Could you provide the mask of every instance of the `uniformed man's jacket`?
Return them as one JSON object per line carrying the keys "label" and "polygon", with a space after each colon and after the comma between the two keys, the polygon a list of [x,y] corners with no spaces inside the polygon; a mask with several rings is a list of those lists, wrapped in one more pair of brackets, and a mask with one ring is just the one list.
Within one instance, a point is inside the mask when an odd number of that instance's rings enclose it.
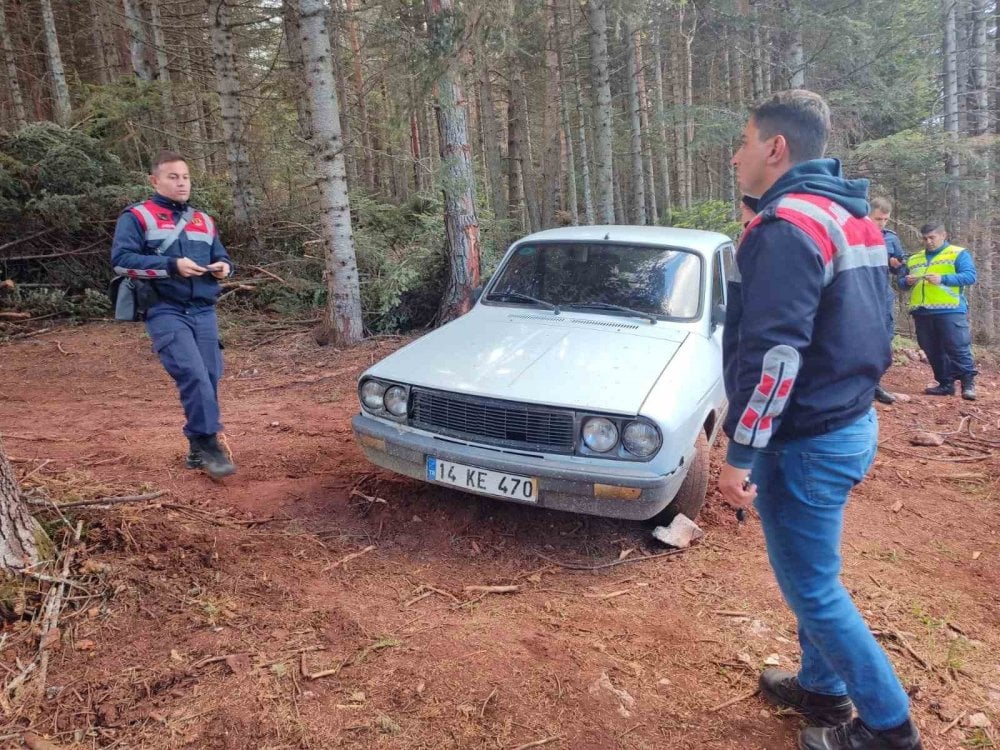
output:
{"label": "uniformed man's jacket", "polygon": [[209,273],[184,279],[177,273],[177,260],[185,256],[203,267],[218,261],[225,261],[233,269],[233,264],[220,240],[214,221],[207,213],[196,210],[176,241],[161,256],[157,251],[166,236],[172,231],[187,207],[157,194],[149,200],[129,207],[120,216],[116,226],[111,254],[116,273],[153,281],[160,299],[182,305],[214,305],[219,293],[219,281]]}
{"label": "uniformed man's jacket", "polygon": [[750,468],[756,450],[767,447],[770,441],[822,434],[850,424],[870,410],[876,384],[890,363],[890,343],[885,324],[884,301],[888,290],[887,253],[879,227],[868,219],[867,180],[844,180],[837,160],[819,159],[798,164],[781,177],[759,200],[759,213],[743,233],[736,256],[739,278],[730,279],[723,339],[725,384],[730,408],[723,427],[730,438],[727,462],[736,467]]}

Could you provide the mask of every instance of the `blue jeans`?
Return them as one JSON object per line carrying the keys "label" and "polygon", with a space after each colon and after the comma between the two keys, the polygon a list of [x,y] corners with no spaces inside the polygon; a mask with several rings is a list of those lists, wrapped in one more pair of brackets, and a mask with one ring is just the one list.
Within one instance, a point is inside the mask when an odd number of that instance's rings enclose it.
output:
{"label": "blue jeans", "polygon": [[817,436],[775,441],[757,453],[751,476],[759,491],[755,504],[762,522],[769,558],[783,596],[796,616],[802,656],[798,680],[804,689],[826,695],[850,695],[863,722],[877,730],[900,726],[909,716],[909,701],[885,653],[871,633],[840,580],[841,558],[840,552],[844,513],[850,490],[862,480],[873,462],[877,448],[878,423],[875,409],[846,427]]}
{"label": "blue jeans", "polygon": [[186,417],[184,433],[187,437],[214,435],[222,430],[217,392],[218,383],[223,374],[223,362],[220,345],[215,307],[186,307],[162,301],[149,309],[146,315],[146,328],[163,366],[175,381]]}

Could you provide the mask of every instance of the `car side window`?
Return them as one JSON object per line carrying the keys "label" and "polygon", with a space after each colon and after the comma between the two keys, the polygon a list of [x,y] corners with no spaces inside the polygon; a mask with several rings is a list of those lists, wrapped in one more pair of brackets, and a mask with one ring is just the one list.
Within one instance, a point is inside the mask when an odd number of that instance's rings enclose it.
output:
{"label": "car side window", "polygon": [[735,255],[735,250],[733,245],[729,244],[721,248],[723,262],[724,280],[726,282],[738,281],[738,270],[736,266]]}
{"label": "car side window", "polygon": [[713,256],[712,267],[712,306],[726,305],[726,281],[724,265],[724,248],[720,248]]}

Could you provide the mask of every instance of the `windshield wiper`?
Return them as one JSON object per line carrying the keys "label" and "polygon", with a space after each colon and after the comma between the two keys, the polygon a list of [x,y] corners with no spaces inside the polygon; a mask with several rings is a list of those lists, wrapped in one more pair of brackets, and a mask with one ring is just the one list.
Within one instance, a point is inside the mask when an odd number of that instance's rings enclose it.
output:
{"label": "windshield wiper", "polygon": [[543,307],[543,308],[551,310],[558,315],[561,309],[555,304],[542,300],[517,292],[508,291],[506,292],[490,294],[486,299],[496,301],[517,301],[533,303]]}
{"label": "windshield wiper", "polygon": [[656,324],[659,320],[653,314],[639,311],[626,307],[609,303],[597,302],[588,302],[584,303],[573,303],[562,305],[566,309],[589,309],[612,310],[625,313],[633,317],[639,317],[647,320],[652,324]]}

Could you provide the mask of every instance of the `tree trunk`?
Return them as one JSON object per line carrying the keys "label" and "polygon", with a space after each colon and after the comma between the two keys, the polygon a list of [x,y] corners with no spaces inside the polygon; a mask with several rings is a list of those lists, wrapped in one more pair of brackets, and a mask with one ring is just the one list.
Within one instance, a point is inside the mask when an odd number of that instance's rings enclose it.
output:
{"label": "tree trunk", "polygon": [[659,139],[657,146],[660,157],[661,185],[661,194],[658,202],[664,214],[665,223],[670,226],[672,213],[671,177],[668,156],[669,146],[665,105],[663,67],[659,27],[654,29],[653,49],[654,53],[656,112],[657,128]]}
{"label": "tree trunk", "polygon": [[188,34],[183,34],[180,53],[181,71],[187,92],[184,109],[187,122],[189,145],[187,151],[197,170],[202,174],[208,174],[208,161],[205,155],[208,148],[207,137],[204,125],[200,97],[200,88],[195,81],[190,38]]}
{"label": "tree trunk", "polygon": [[[300,23],[296,6],[296,0],[283,0],[282,5],[282,18],[289,69],[291,80],[291,91],[295,101],[299,134],[304,139],[309,140],[311,136],[311,115],[308,104],[308,94],[304,76],[303,57]],[[334,56],[336,51],[332,49]]]}
{"label": "tree trunk", "polygon": [[643,159],[641,120],[641,106],[639,92],[640,63],[637,52],[637,33],[625,22],[623,30],[626,40],[626,50],[628,87],[629,117],[631,137],[630,141],[631,171],[631,184],[632,220],[635,224],[642,225],[646,224],[645,175]]}
{"label": "tree trunk", "polygon": [[72,117],[72,111],[69,91],[59,46],[54,17],[50,0],[40,0],[40,5],[45,37],[46,56],[50,75],[52,79],[55,121],[63,127],[69,127]]}
{"label": "tree trunk", "polygon": [[5,454],[3,443],[0,439],[0,570],[15,571],[35,565],[39,562],[39,553],[37,543],[37,535],[40,530],[37,522],[29,512],[21,499],[19,486],[12,467]]}
{"label": "tree trunk", "polygon": [[597,222],[611,224],[615,222],[614,194],[614,179],[612,149],[612,117],[608,46],[607,0],[589,0],[591,29],[592,83],[594,94],[594,109],[596,192]]}
{"label": "tree trunk", "polygon": [[449,279],[438,311],[438,320],[443,323],[456,318],[468,311],[473,304],[472,292],[480,284],[480,251],[479,228],[475,203],[475,179],[470,150],[464,99],[459,75],[455,68],[460,63],[453,35],[453,26],[460,11],[452,6],[451,0],[429,0],[431,35],[440,58],[441,72],[436,83],[443,177],[442,186],[445,203],[445,220],[449,246]]}
{"label": "tree trunk", "polygon": [[[959,132],[956,32],[956,0],[943,0],[944,10],[943,74],[944,90],[944,122],[945,130],[952,140],[957,143]],[[960,165],[957,151],[953,146],[946,155],[945,171],[948,179],[947,196],[947,209],[949,220],[948,230],[956,237],[959,231],[958,216],[960,205]]]}
{"label": "tree trunk", "polygon": [[581,173],[581,182],[583,194],[583,211],[585,224],[593,225],[595,220],[593,198],[591,185],[590,166],[586,128],[585,115],[582,98],[581,87],[582,78],[576,45],[574,7],[576,0],[567,0],[568,13],[570,32],[570,47],[572,51],[574,71],[573,84],[574,104],[578,120],[577,140],[580,157]]}
{"label": "tree trunk", "polygon": [[312,142],[320,201],[320,219],[325,247],[325,278],[327,293],[325,319],[316,335],[318,343],[342,346],[354,344],[363,338],[360,290],[351,219],[338,101],[332,66],[332,57],[325,0],[298,0],[303,61],[312,117]]}
{"label": "tree trunk", "polygon": [[759,5],[759,0],[750,0],[750,16],[749,20],[751,33],[751,65],[752,97],[754,105],[758,103],[764,98],[764,82],[765,52],[762,41],[762,35]]}
{"label": "tree trunk", "polygon": [[972,96],[974,103],[974,116],[970,117],[971,134],[976,136],[988,133],[990,116],[989,107],[989,48],[987,44],[987,25],[989,13],[987,0],[972,0],[971,10],[973,25],[970,54],[972,82]]}
{"label": "tree trunk", "polygon": [[490,72],[488,62],[487,51],[484,49],[479,52],[478,58],[481,118],[484,141],[484,148],[487,166],[486,170],[490,189],[491,206],[497,220],[503,221],[509,218],[509,212],[506,195],[504,191],[500,132],[498,126]]}
{"label": "tree trunk", "polygon": [[177,119],[174,107],[171,78],[170,78],[166,36],[160,13],[160,0],[149,0],[149,4],[157,68],[157,76],[164,113],[163,121],[171,131],[168,136],[170,147],[174,149],[178,147],[178,136],[172,130],[173,124]]}
{"label": "tree trunk", "polygon": [[243,118],[241,108],[240,85],[236,63],[236,47],[229,14],[229,0],[209,0],[209,22],[211,26],[212,54],[220,105],[223,135],[226,147],[226,155],[234,201],[234,219],[241,233],[247,232],[250,227],[254,204],[249,177],[250,171],[248,155],[243,140]]}
{"label": "tree trunk", "polygon": [[19,130],[27,125],[27,116],[17,74],[17,68],[12,41],[8,30],[4,8],[4,0],[0,0],[0,52],[3,56],[7,88],[12,101],[15,126]]}
{"label": "tree trunk", "polygon": [[[105,50],[100,9],[100,3],[96,0],[89,0],[88,7],[89,12],[92,49],[97,68],[97,80],[102,85],[109,85],[113,79],[110,73],[108,62],[105,57]],[[0,14],[2,14],[2,8],[0,8]]]}
{"label": "tree trunk", "polygon": [[531,145],[529,122],[529,111],[523,73],[519,66],[514,73],[514,81],[515,105],[519,110],[517,124],[520,130],[518,136],[519,153],[521,161],[521,179],[523,187],[523,199],[528,221],[528,229],[533,232],[538,231],[542,228],[537,179]]}
{"label": "tree trunk", "polygon": [[802,10],[800,6],[800,0],[784,0],[783,7],[786,23],[782,53],[782,62],[786,76],[787,87],[796,89],[805,87],[805,69],[802,27]]}
{"label": "tree trunk", "polygon": [[686,139],[684,81],[685,76],[681,51],[684,37],[678,32],[670,44],[671,60],[671,78],[673,101],[674,162],[677,176],[677,200],[682,208],[688,209],[690,205],[691,187],[689,181],[690,175],[685,154],[685,143]]}
{"label": "tree trunk", "polygon": [[655,165],[653,155],[653,134],[650,128],[650,106],[645,72],[646,64],[643,55],[642,35],[637,32],[636,37],[636,61],[638,73],[638,87],[640,110],[640,117],[643,147],[644,172],[646,177],[646,185],[645,190],[647,223],[651,225],[657,224],[659,213],[656,192]]}
{"label": "tree trunk", "polygon": [[693,204],[694,190],[693,150],[694,132],[693,103],[693,70],[694,66],[692,50],[693,43],[697,29],[698,21],[697,9],[692,6],[691,11],[692,22],[689,31],[685,31],[685,21],[684,6],[681,6],[680,17],[680,29],[684,44],[684,121],[685,125],[684,164],[686,192],[684,196],[685,205],[689,207]]}
{"label": "tree trunk", "polygon": [[[139,79],[148,82],[153,80],[153,73],[147,56],[148,38],[145,22],[142,16],[141,0],[123,0],[123,6],[126,18],[130,39],[130,51],[134,73]],[[210,9],[214,3],[210,3]]]}
{"label": "tree trunk", "polygon": [[560,175],[560,104],[561,88],[558,69],[554,0],[545,0],[546,31],[545,36],[545,99],[542,130],[544,147],[542,157],[541,228],[548,228],[554,226],[556,212],[560,205],[561,184]]}
{"label": "tree trunk", "polygon": [[360,134],[361,159],[363,166],[363,177],[366,188],[374,193],[377,189],[374,159],[374,151],[370,126],[367,99],[365,95],[363,57],[354,0],[346,0],[345,4],[346,12],[344,16],[351,53],[352,79],[357,110],[357,123]]}
{"label": "tree trunk", "polygon": [[512,56],[509,70],[508,105],[508,148],[507,171],[509,210],[510,217],[518,222],[521,232],[524,232],[528,224],[525,211],[523,172],[523,145],[521,141],[520,107],[516,106],[520,93],[517,83],[518,73]]}

